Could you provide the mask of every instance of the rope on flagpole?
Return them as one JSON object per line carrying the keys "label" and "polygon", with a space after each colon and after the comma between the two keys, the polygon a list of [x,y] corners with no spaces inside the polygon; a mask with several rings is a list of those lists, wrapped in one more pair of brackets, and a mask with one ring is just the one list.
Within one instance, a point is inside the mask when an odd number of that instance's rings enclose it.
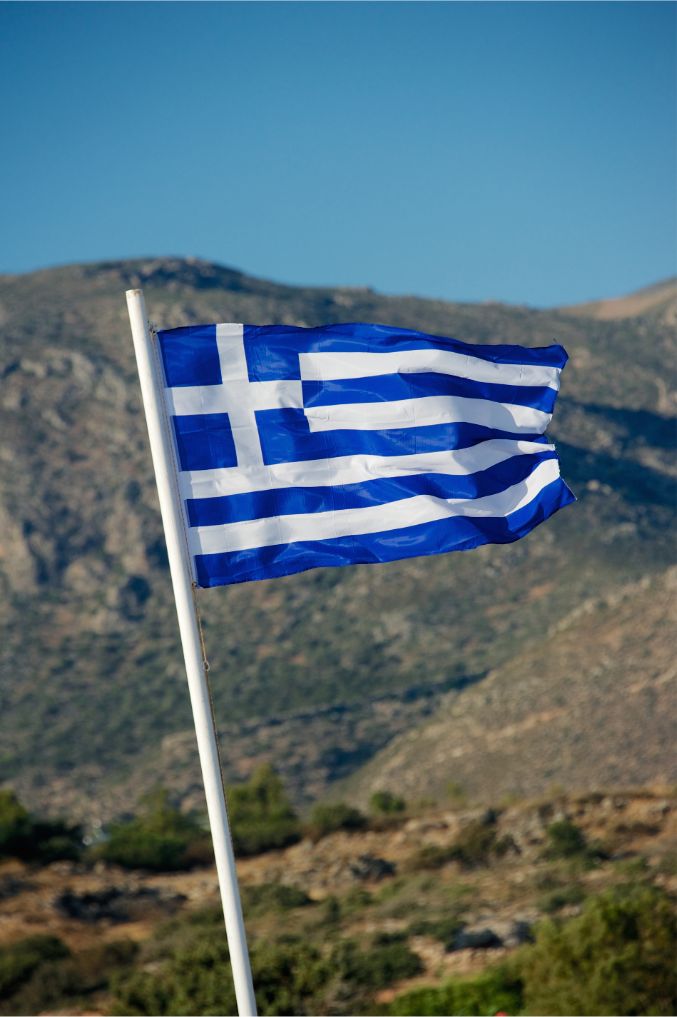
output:
{"label": "rope on flagpole", "polygon": [[[200,612],[198,592],[199,588],[194,580],[191,585],[193,594],[193,599],[197,621],[202,657],[206,676],[210,670],[210,665],[207,656],[205,640],[201,612]],[[211,698],[211,688],[210,690],[210,700]]]}

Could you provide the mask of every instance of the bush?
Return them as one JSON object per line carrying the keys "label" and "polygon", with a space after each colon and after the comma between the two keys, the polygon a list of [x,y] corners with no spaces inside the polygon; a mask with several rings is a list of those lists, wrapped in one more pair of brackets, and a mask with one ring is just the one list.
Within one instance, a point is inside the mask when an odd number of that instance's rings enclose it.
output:
{"label": "bush", "polygon": [[520,968],[524,983],[525,1013],[557,1015],[641,1014],[646,1015],[672,1014],[677,1012],[677,976],[674,962],[677,925],[673,902],[665,892],[647,886],[632,886],[609,891],[588,900],[581,915],[563,924],[548,920],[539,926],[535,943],[523,951]]}
{"label": "bush", "polygon": [[306,831],[311,838],[316,841],[329,834],[340,830],[349,831],[363,830],[367,824],[366,817],[358,810],[343,803],[316,805],[312,811],[309,822],[306,827]]}
{"label": "bush", "polygon": [[332,974],[326,961],[315,947],[300,941],[281,943],[260,943],[253,954],[253,976],[260,1015],[273,1017],[305,1013],[322,1012],[319,996]]}
{"label": "bush", "polygon": [[25,841],[30,837],[31,823],[28,811],[22,806],[14,792],[8,789],[1,789],[0,794],[0,857],[10,857],[14,856],[17,844]]}
{"label": "bush", "polygon": [[520,1012],[522,1004],[522,988],[519,976],[508,965],[502,965],[486,971],[474,978],[451,980],[441,987],[416,990],[396,997],[385,1009],[385,1013],[402,1017],[425,1014],[434,1017],[452,1017],[458,1015],[473,1017],[501,1012],[516,1014]]}
{"label": "bush", "polygon": [[[215,936],[210,912],[205,923],[184,923],[174,930],[174,941],[169,946],[169,955],[154,964],[155,970],[135,973],[131,978],[119,979],[114,986],[115,998],[111,1013],[121,1015],[204,1014],[225,1015],[237,1012],[225,934],[219,921],[219,934]],[[332,974],[317,948],[297,940],[276,943],[260,942],[254,944],[251,952],[252,970],[260,1015],[287,1015],[320,1011],[316,998]]]}
{"label": "bush", "polygon": [[453,856],[463,867],[472,868],[487,865],[492,855],[496,853],[497,845],[495,826],[490,820],[480,820],[470,823],[461,830],[452,847]]}
{"label": "bush", "polygon": [[583,902],[586,896],[586,891],[580,884],[575,883],[571,885],[558,888],[541,898],[540,905],[541,910],[549,914],[556,912],[567,906],[577,905]]}
{"label": "bush", "polygon": [[[18,957],[24,969],[20,981],[15,981],[7,996],[0,988],[0,1015],[81,1012],[83,1000],[92,994],[108,987],[111,977],[117,972],[130,967],[138,949],[137,944],[127,940],[99,944],[72,955],[61,941],[49,936],[39,936],[16,944],[11,948],[15,965]],[[0,967],[3,967],[3,952],[0,950]],[[7,957],[4,953],[5,971]]]}
{"label": "bush", "polygon": [[21,804],[13,791],[5,789],[0,791],[0,857],[14,857],[25,861],[47,863],[61,859],[76,860],[80,857],[83,845],[81,827],[74,825],[69,825],[61,821],[42,820],[32,816]]}
{"label": "bush", "polygon": [[543,853],[544,857],[551,860],[565,859],[584,856],[588,851],[587,841],[582,830],[567,818],[551,824],[546,831],[547,843]]}
{"label": "bush", "polygon": [[296,814],[284,790],[281,780],[269,765],[264,765],[256,770],[248,782],[233,787],[228,790],[228,804],[235,852],[240,855],[251,855],[273,849],[279,849],[300,839],[300,825]]}
{"label": "bush", "polygon": [[248,914],[265,913],[272,911],[282,911],[310,905],[313,901],[306,893],[297,887],[276,883],[264,883],[242,887],[243,905]]}
{"label": "bush", "polygon": [[158,790],[143,799],[142,813],[132,820],[115,824],[110,827],[108,840],[92,849],[91,856],[132,869],[139,868],[154,871],[178,871],[213,860],[210,836],[195,818],[182,813],[170,803],[168,793],[163,790]]}
{"label": "bush", "polygon": [[377,791],[370,798],[370,811],[376,815],[385,816],[400,815],[406,811],[405,799],[388,791]]}
{"label": "bush", "polygon": [[22,940],[0,949],[0,998],[5,999],[15,993],[22,984],[28,981],[36,970],[46,962],[62,959],[69,956],[69,950],[61,940],[51,935],[36,935]]}
{"label": "bush", "polygon": [[441,942],[447,950],[451,950],[457,937],[463,926],[460,915],[450,915],[437,919],[427,919],[417,920],[409,926],[408,932],[413,935],[422,935],[434,938]]}
{"label": "bush", "polygon": [[382,934],[374,939],[371,948],[365,949],[364,945],[354,940],[344,940],[338,943],[332,952],[330,960],[330,967],[343,982],[353,986],[361,993],[374,991],[385,987],[396,981],[420,974],[423,968],[420,957],[409,948],[401,935],[389,936]]}

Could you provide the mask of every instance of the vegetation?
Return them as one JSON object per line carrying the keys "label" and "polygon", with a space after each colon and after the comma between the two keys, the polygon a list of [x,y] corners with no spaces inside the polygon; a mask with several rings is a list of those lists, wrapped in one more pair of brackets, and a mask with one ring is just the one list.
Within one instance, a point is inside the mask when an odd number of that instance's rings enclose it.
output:
{"label": "vegetation", "polygon": [[581,884],[575,882],[564,886],[554,889],[542,897],[539,902],[540,908],[544,913],[549,914],[557,912],[566,907],[579,905],[585,900],[586,892],[584,888]]}
{"label": "vegetation", "polygon": [[228,805],[235,851],[240,855],[250,855],[276,848],[281,848],[300,839],[300,822],[287,796],[281,781],[270,765],[262,765],[254,773],[248,782],[230,787],[228,791]]}
{"label": "vegetation", "polygon": [[442,986],[403,994],[380,1012],[396,1015],[478,1015],[502,1012],[529,1015],[657,1015],[677,1012],[677,973],[674,962],[677,926],[674,903],[665,892],[647,885],[631,885],[609,890],[588,900],[581,915],[564,923],[545,920],[538,929],[535,942],[520,949],[510,962],[488,969],[476,978],[451,980]]}
{"label": "vegetation", "polygon": [[593,865],[602,855],[601,849],[595,846],[589,845],[583,831],[574,823],[566,818],[551,824],[547,830],[548,842],[543,853],[544,857],[551,860],[564,859],[572,859]]}
{"label": "vegetation", "polygon": [[306,906],[312,903],[311,899],[304,891],[297,887],[278,883],[263,883],[246,886],[242,889],[243,906],[247,915],[269,913],[273,911],[283,911]]}
{"label": "vegetation", "polygon": [[0,999],[13,995],[21,985],[28,981],[35,971],[46,962],[61,959],[69,955],[69,951],[58,938],[47,935],[36,935],[5,947],[0,954]]}
{"label": "vegetation", "polygon": [[[674,900],[660,885],[665,879],[654,854],[633,854],[614,861],[601,857],[594,872],[578,864],[592,849],[581,827],[540,825],[546,834],[545,853],[532,847],[525,880],[522,859],[511,860],[500,873],[484,871],[485,865],[499,866],[505,832],[530,830],[534,817],[544,824],[543,814],[534,806],[530,814],[517,814],[514,828],[490,811],[478,822],[466,823],[446,850],[464,870],[398,872],[374,886],[357,882],[344,895],[315,900],[302,884],[303,860],[296,886],[276,882],[244,883],[242,893],[260,1014],[478,1014],[627,1014],[677,1013],[677,986],[673,963],[677,931]],[[31,936],[0,948],[0,1015],[90,1011],[112,1014],[233,1014],[235,1003],[221,909],[216,905],[200,910],[170,894],[164,899],[150,888],[159,882],[151,878],[143,906],[155,909],[149,938],[136,945],[123,938],[110,942],[110,915],[79,917],[83,921],[107,923],[105,936],[91,935],[92,947],[67,945],[55,935]],[[137,818],[119,826],[134,834],[118,839],[128,852],[166,866],[167,857],[156,852],[161,841],[185,851],[205,833],[198,821],[175,810],[164,792],[147,798]],[[482,972],[406,992],[404,983],[423,974],[436,979],[417,937],[434,937],[449,953],[470,944],[479,914],[488,915]],[[285,810],[278,778],[268,769],[247,784],[250,822],[256,788],[264,820]],[[511,947],[502,922],[494,927],[489,912],[501,912],[508,903],[513,917],[536,903],[546,917],[533,928],[510,934],[525,945]],[[14,796],[4,796],[3,835],[27,824],[27,815]],[[23,890],[13,862],[0,877],[0,891],[12,895]],[[627,822],[644,822],[654,806],[634,803],[626,812]],[[341,837],[327,850],[319,847],[316,858],[344,852],[350,860],[350,842]],[[68,880],[81,878],[94,897],[107,891],[90,889],[94,874],[71,871]],[[498,965],[491,961],[502,939],[510,949]],[[119,921],[136,921],[132,905],[126,916],[121,910]],[[609,844],[624,845],[613,841],[618,824],[612,818]],[[58,931],[58,897],[50,927]],[[268,862],[250,867],[261,876]]]}
{"label": "vegetation", "polygon": [[61,859],[76,860],[81,854],[83,847],[81,827],[75,825],[69,825],[61,821],[50,821],[38,818],[30,814],[19,801],[14,792],[8,789],[0,789],[0,859],[10,857],[32,862],[47,863]]}
{"label": "vegetation", "polygon": [[66,1009],[70,1012],[83,1005],[96,991],[107,990],[120,971],[130,972],[137,950],[137,945],[127,940],[104,943],[73,954],[58,937],[37,934],[0,948],[0,1015],[30,1015],[56,1009]]}
{"label": "vegetation", "polygon": [[524,986],[525,1014],[643,1015],[670,1014],[677,1012],[677,969],[675,965],[675,948],[677,941],[677,921],[673,902],[664,891],[645,885],[632,885],[605,892],[588,900],[580,916],[563,923],[546,921],[540,926],[534,945],[526,949],[521,957],[520,968]]}
{"label": "vegetation", "polygon": [[409,934],[429,936],[438,940],[444,945],[447,950],[451,950],[457,937],[463,926],[459,915],[455,913],[436,919],[418,919],[411,924],[408,929]]}
{"label": "vegetation", "polygon": [[350,832],[364,829],[367,825],[367,819],[360,811],[344,803],[337,803],[333,804],[318,804],[312,810],[309,822],[306,826],[306,831],[311,838],[316,841],[329,834],[341,830]]}
{"label": "vegetation", "polygon": [[157,790],[143,800],[140,814],[128,821],[114,824],[110,827],[108,839],[93,849],[92,856],[129,868],[138,868],[159,871],[173,871],[189,868],[193,865],[210,863],[213,858],[209,835],[198,820],[181,812],[170,803],[169,796],[165,790]]}
{"label": "vegetation", "polygon": [[425,988],[398,996],[389,1007],[384,1008],[381,1012],[402,1017],[423,1014],[444,1017],[458,1015],[472,1017],[498,1013],[519,1014],[522,1006],[522,980],[506,965],[491,969],[473,978],[459,979],[447,982],[442,988]]}
{"label": "vegetation", "polygon": [[489,812],[485,818],[467,823],[460,831],[455,841],[450,845],[424,845],[415,855],[410,862],[410,869],[433,869],[440,868],[451,862],[455,862],[464,868],[471,869],[488,865],[493,859],[503,856],[514,844],[510,837],[497,837],[494,814]]}
{"label": "vegetation", "polygon": [[[131,820],[110,825],[107,839],[90,851],[90,856],[131,868],[165,871],[175,871],[211,863],[213,859],[211,839],[203,821],[172,806],[167,790],[159,789],[142,800],[139,813]],[[300,825],[279,778],[270,766],[261,766],[246,783],[232,786],[228,792],[229,817],[235,850],[238,855],[244,856],[286,846],[300,837]]]}
{"label": "vegetation", "polygon": [[388,791],[377,791],[370,797],[370,811],[377,816],[383,816],[402,815],[406,810],[406,802],[403,798]]}
{"label": "vegetation", "polygon": [[[340,939],[327,950],[309,943],[307,937],[288,935],[276,941],[263,940],[252,943],[251,960],[259,1010],[262,1015],[283,1015],[313,1012],[330,1012],[363,1012],[352,1007],[367,1004],[375,991],[400,978],[418,974],[422,969],[421,959],[411,951],[402,937],[377,936],[367,946],[352,939]],[[231,1014],[235,1012],[235,999],[228,971],[228,950],[218,921],[218,936],[209,919],[206,923],[185,922],[168,927],[155,945],[154,971],[137,973],[116,983],[114,1014]]]}

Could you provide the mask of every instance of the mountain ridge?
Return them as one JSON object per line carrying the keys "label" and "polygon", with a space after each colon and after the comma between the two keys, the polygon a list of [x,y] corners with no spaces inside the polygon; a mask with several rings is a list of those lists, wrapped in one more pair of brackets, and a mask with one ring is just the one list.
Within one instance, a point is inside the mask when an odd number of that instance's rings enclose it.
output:
{"label": "mountain ridge", "polygon": [[225,284],[233,285],[239,283],[254,291],[282,292],[313,291],[320,293],[372,294],[389,299],[418,299],[433,303],[487,307],[495,306],[499,307],[590,316],[603,319],[638,316],[677,299],[677,274],[612,297],[600,297],[569,304],[556,304],[544,307],[527,303],[492,299],[476,300],[451,299],[440,297],[420,297],[412,293],[393,294],[379,291],[370,286],[340,286],[283,283],[250,273],[238,268],[198,256],[160,255],[149,255],[126,259],[122,258],[58,264],[16,273],[0,273],[0,282],[73,271],[86,275],[117,271],[133,285],[135,281],[177,281],[209,288]]}

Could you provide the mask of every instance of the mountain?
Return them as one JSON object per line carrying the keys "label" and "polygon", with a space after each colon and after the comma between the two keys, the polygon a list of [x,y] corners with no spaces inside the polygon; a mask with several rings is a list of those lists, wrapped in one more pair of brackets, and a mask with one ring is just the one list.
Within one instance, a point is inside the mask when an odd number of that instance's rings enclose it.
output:
{"label": "mountain", "polygon": [[656,317],[674,325],[677,321],[677,277],[672,277],[624,296],[588,302],[563,308],[563,312],[603,320],[618,320],[645,315]]}
{"label": "mountain", "polygon": [[[276,764],[299,804],[304,805],[350,774],[461,691],[481,690],[488,678],[524,653],[524,669],[514,680],[529,682],[539,666],[528,649],[545,639],[565,673],[569,648],[551,633],[557,621],[634,583],[655,581],[673,561],[674,481],[674,328],[661,313],[605,321],[561,311],[383,296],[368,289],[290,288],[195,259],[158,258],[63,267],[0,280],[0,622],[5,634],[0,651],[0,779],[16,787],[29,806],[67,812],[90,823],[127,810],[138,794],[159,781],[172,787],[188,805],[201,800],[190,714],[124,298],[126,287],[143,285],[151,317],[161,326],[224,320],[312,325],[333,320],[381,321],[480,342],[563,343],[571,355],[552,429],[578,502],[515,545],[372,567],[316,571],[284,579],[210,591],[200,597],[227,777],[245,776],[263,758]],[[625,783],[654,775],[627,758]],[[581,627],[580,653],[595,653],[594,631]],[[563,760],[555,779],[566,786],[578,776]],[[631,707],[649,722],[651,716],[641,698]],[[639,625],[638,639],[649,645],[651,632]],[[613,651],[619,670],[626,666],[621,652]]]}

